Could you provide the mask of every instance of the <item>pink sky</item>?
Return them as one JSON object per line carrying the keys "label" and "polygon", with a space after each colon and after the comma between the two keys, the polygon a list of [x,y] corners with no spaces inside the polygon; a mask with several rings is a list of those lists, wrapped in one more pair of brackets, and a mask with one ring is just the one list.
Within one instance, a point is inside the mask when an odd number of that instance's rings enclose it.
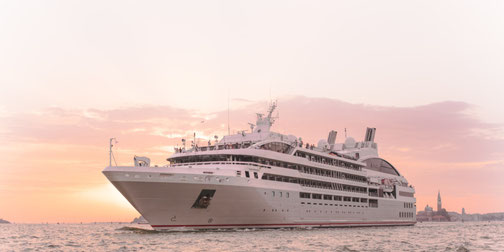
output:
{"label": "pink sky", "polygon": [[[107,146],[109,137],[116,136],[119,142],[116,155],[120,164],[130,165],[134,154],[150,156],[155,164],[166,164],[165,160],[171,153],[173,146],[181,143],[181,138],[191,137],[193,132],[197,132],[203,144],[215,134],[222,136],[227,130],[227,110],[207,113],[164,106],[145,106],[103,110],[96,109],[74,110],[59,108],[45,108],[35,112],[3,115],[0,129],[4,174],[0,179],[0,216],[16,222],[97,221],[128,221],[138,214],[107,181],[100,171],[108,164]],[[504,211],[503,199],[504,185],[501,180],[504,176],[504,138],[498,137],[502,132],[502,125],[484,123],[469,113],[471,105],[461,102],[444,102],[409,108],[377,106],[354,104],[326,98],[309,98],[300,96],[284,98],[279,101],[280,118],[272,130],[301,137],[312,143],[324,138],[331,129],[339,130],[337,142],[342,142],[345,126],[349,135],[362,140],[366,126],[377,127],[377,140],[380,155],[395,165],[417,190],[417,205],[420,210],[427,204],[434,205],[438,189],[442,192],[444,206],[449,210],[459,212],[463,206],[468,213]],[[246,102],[240,109],[230,111],[232,131],[248,129],[247,122],[254,122],[255,112],[264,112],[266,102]]]}
{"label": "pink sky", "polygon": [[330,129],[338,130],[340,142],[346,127],[351,136],[362,139],[366,126],[376,127],[380,154],[401,170],[417,189],[418,208],[434,203],[439,188],[447,209],[460,211],[463,206],[469,212],[488,212],[503,211],[504,112],[504,70],[504,2],[499,0],[477,1],[469,0],[447,1],[430,0],[412,1],[391,0],[319,1],[286,0],[270,1],[174,1],[154,0],[146,2],[113,0],[105,1],[28,0],[0,2],[0,157],[0,217],[17,222],[130,220],[138,214],[106,180],[101,171],[108,162],[108,138],[118,137],[117,156],[120,163],[131,164],[133,155],[148,155],[155,163],[163,164],[176,144],[196,131],[205,143],[208,137],[226,134],[228,99],[231,106],[231,126],[233,130],[247,130],[256,113],[266,110],[268,100],[279,98],[280,119],[273,130],[302,137],[314,143],[325,136]]}

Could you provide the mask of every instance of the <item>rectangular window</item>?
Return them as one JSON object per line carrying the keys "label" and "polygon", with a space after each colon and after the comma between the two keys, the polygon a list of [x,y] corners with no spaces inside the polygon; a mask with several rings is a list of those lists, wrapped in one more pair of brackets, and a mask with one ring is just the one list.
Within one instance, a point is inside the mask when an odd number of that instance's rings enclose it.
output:
{"label": "rectangular window", "polygon": [[414,193],[408,192],[399,191],[399,195],[405,197],[414,197]]}
{"label": "rectangular window", "polygon": [[351,197],[343,197],[343,200],[346,201],[350,202],[351,201]]}
{"label": "rectangular window", "polygon": [[334,200],[337,201],[341,201],[342,199],[342,197],[340,196],[334,196]]}
{"label": "rectangular window", "polygon": [[249,171],[245,171],[245,175],[248,179],[250,176]]}
{"label": "rectangular window", "polygon": [[289,192],[288,193],[287,191],[286,196],[288,199],[290,195],[289,196]]}
{"label": "rectangular window", "polygon": [[258,179],[258,175],[257,172],[254,172],[254,178],[257,179]]}
{"label": "rectangular window", "polygon": [[312,198],[315,199],[322,199],[322,195],[320,194],[312,194]]}
{"label": "rectangular window", "polygon": [[378,207],[378,200],[372,199],[370,199],[369,202],[369,207],[376,208]]}
{"label": "rectangular window", "polygon": [[332,200],[332,195],[324,195],[324,200]]}
{"label": "rectangular window", "polygon": [[300,192],[300,198],[310,198],[310,193],[308,193]]}

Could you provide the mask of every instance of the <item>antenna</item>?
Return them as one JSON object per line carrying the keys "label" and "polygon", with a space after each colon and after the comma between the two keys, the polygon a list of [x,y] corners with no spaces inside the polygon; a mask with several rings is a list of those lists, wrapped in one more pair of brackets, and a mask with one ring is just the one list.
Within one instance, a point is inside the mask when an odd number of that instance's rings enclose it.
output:
{"label": "antenna", "polygon": [[115,139],[117,138],[110,138],[109,145],[109,167],[113,166],[112,165],[112,159],[114,159],[114,162],[117,167],[117,165],[114,155],[113,157],[112,146],[113,148],[114,144],[116,144],[119,142]]}
{"label": "antenna", "polygon": [[228,114],[228,135],[230,135],[230,96],[229,87],[228,89],[228,112],[227,110]]}

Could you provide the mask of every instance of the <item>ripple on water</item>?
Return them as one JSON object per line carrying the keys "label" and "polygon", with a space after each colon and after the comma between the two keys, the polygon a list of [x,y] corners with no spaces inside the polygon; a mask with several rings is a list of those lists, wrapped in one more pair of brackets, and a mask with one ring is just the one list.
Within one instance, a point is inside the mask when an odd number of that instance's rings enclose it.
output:
{"label": "ripple on water", "polygon": [[139,234],[153,234],[158,233],[160,232],[152,229],[145,229],[134,227],[125,226],[117,229],[115,230],[122,231],[130,231]]}
{"label": "ripple on water", "polygon": [[468,249],[462,245],[461,245],[455,250],[458,252],[469,252],[469,249]]}
{"label": "ripple on water", "polygon": [[358,252],[358,250],[351,249],[350,246],[344,245],[341,250],[341,251],[352,252]]}
{"label": "ripple on water", "polygon": [[504,251],[504,222],[482,223],[469,223],[420,223],[412,227],[349,228],[345,229],[310,229],[228,230],[206,231],[160,232],[140,226],[126,226],[118,224],[38,225],[15,224],[1,227],[0,232],[0,251],[56,250],[119,251],[130,250],[155,251],[221,251],[269,251],[273,250],[288,251],[296,250],[301,251],[441,251]]}

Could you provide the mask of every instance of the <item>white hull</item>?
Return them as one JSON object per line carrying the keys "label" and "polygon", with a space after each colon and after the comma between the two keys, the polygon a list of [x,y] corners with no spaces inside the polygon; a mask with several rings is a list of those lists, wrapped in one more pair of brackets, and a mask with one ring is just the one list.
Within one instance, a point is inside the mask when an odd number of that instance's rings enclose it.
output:
{"label": "white hull", "polygon": [[[347,138],[343,144],[335,144],[337,131],[329,131],[328,140],[321,139],[317,145],[303,144],[302,138],[271,132],[270,127],[276,119],[271,115],[276,106],[274,102],[266,115],[258,114],[256,124],[251,124],[251,132],[225,136],[217,144],[198,147],[195,134],[190,149],[186,149],[186,140],[182,139],[183,147],[173,149],[175,153],[167,160],[171,164],[163,167],[150,167],[150,158],[134,156],[134,167],[107,167],[103,172],[114,185],[156,230],[187,229],[302,227],[376,226],[389,225],[412,225],[416,223],[414,189],[389,162],[379,157],[374,139],[376,128],[367,128],[364,142],[357,142],[352,138]],[[110,139],[110,165],[112,158],[112,143],[114,139]]]}
{"label": "white hull", "polygon": [[[304,199],[299,197],[299,191],[309,191],[323,193],[333,193],[329,190],[303,187],[295,184],[279,183],[257,179],[225,175],[226,170],[217,171],[211,175],[202,173],[207,169],[199,169],[193,168],[190,173],[167,167],[108,167],[103,172],[113,184],[144,217],[155,230],[238,228],[316,227],[380,226],[387,225],[414,225],[416,221],[412,218],[399,218],[398,212],[402,207],[401,202],[393,199],[381,199],[379,208],[370,208],[367,203],[353,202],[331,201],[320,199]],[[216,190],[208,208],[202,209],[192,207],[199,194],[204,189]]]}

